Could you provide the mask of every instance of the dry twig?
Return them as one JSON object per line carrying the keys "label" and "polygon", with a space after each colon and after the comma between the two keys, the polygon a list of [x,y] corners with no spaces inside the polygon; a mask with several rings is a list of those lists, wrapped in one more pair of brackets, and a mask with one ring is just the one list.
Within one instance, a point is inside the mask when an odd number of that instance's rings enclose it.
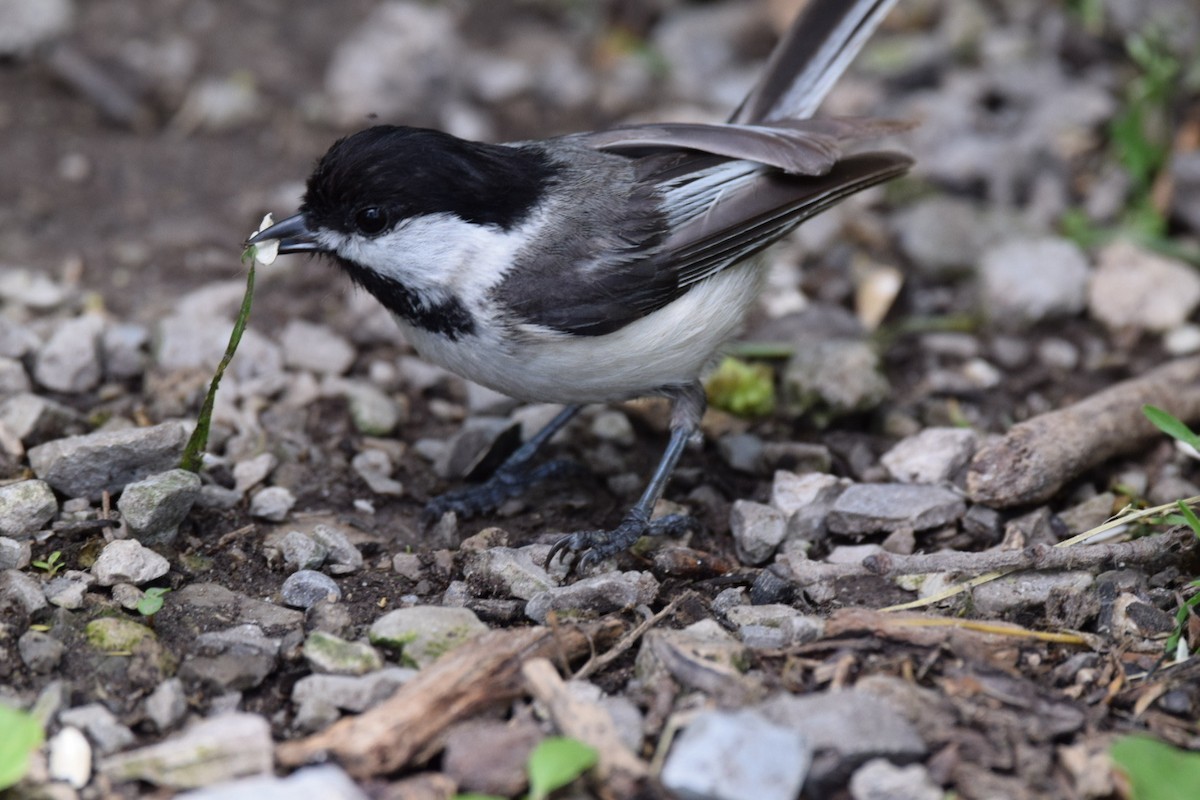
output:
{"label": "dry twig", "polygon": [[800,587],[831,580],[869,575],[891,577],[906,575],[940,573],[977,574],[1025,569],[1089,569],[1116,564],[1145,564],[1161,559],[1175,559],[1177,550],[1196,541],[1196,537],[1188,530],[1175,533],[1144,537],[1132,541],[1096,544],[1079,547],[1058,547],[1039,544],[1019,550],[972,553],[964,552],[942,552],[906,556],[886,553],[869,556],[858,564],[831,564],[819,562],[793,560],[789,562],[794,579]]}
{"label": "dry twig", "polygon": [[386,701],[356,717],[345,718],[321,732],[304,739],[280,744],[275,753],[280,764],[293,767],[333,756],[355,777],[362,778],[389,773],[432,756],[440,746],[440,737],[449,725],[467,718],[488,707],[508,701],[522,693],[521,666],[530,659],[552,657],[560,652],[573,659],[589,652],[592,638],[605,645],[623,632],[623,624],[614,619],[583,625],[564,625],[555,630],[543,627],[489,631],[463,644],[420,672]]}
{"label": "dry twig", "polygon": [[522,668],[525,683],[531,695],[546,707],[555,725],[563,735],[577,739],[594,748],[598,752],[597,775],[619,797],[632,796],[637,783],[648,775],[648,766],[624,745],[619,736],[607,711],[572,694],[549,661],[545,659],[534,659],[525,663]]}
{"label": "dry twig", "polygon": [[1004,437],[981,448],[971,463],[967,479],[967,491],[973,501],[993,507],[1008,507],[1046,501],[1072,479],[1116,455],[1137,449],[1161,433],[1143,416],[1142,407],[1150,403],[1189,423],[1200,419],[1200,356],[1170,362],[1143,375],[1122,382],[1067,407],[1031,418],[1014,426]]}

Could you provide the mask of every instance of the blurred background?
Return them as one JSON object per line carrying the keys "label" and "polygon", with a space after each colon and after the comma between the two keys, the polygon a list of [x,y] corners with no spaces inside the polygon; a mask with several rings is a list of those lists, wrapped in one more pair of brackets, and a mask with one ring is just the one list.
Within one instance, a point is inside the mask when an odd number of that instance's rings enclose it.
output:
{"label": "blurred background", "polygon": [[[118,315],[150,319],[182,291],[239,273],[239,243],[266,210],[292,212],[311,164],[336,137],[378,121],[439,127],[469,138],[501,140],[548,135],[629,119],[722,119],[750,86],[778,34],[804,0],[654,1],[500,0],[447,2],[162,0],[135,4],[117,0],[0,0],[0,268],[31,270],[94,292]],[[825,112],[915,119],[921,126],[901,141],[919,160],[911,179],[891,190],[900,213],[859,219],[860,233],[879,244],[895,236],[906,272],[943,277],[969,267],[987,245],[1014,233],[1058,232],[1087,245],[1118,227],[1192,248],[1200,225],[1200,109],[1196,102],[1200,13],[1192,0],[1074,0],[1064,1],[904,0],[826,104]],[[825,252],[862,201],[804,227],[804,251]],[[823,293],[847,291],[835,281]]]}

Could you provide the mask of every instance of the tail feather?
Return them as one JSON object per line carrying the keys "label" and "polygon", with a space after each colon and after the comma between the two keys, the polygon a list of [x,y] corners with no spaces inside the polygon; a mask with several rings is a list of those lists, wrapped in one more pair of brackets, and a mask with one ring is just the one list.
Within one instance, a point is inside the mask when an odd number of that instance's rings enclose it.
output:
{"label": "tail feather", "polygon": [[744,124],[775,120],[807,118],[813,114],[835,82],[845,70],[897,0],[811,0],[774,50],[760,80],[730,118],[729,122]]}

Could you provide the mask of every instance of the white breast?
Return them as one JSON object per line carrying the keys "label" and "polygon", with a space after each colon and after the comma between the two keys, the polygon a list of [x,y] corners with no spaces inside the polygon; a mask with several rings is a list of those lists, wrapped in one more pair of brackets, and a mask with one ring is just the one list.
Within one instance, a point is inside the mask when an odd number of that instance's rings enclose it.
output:
{"label": "white breast", "polygon": [[525,401],[564,403],[604,402],[652,394],[659,387],[691,383],[709,366],[720,347],[738,332],[745,316],[762,289],[763,273],[756,258],[704,280],[671,304],[612,333],[595,337],[570,335],[526,325],[504,337],[487,325],[478,326],[481,334],[452,339],[411,326],[401,319],[397,320],[408,339],[423,357],[468,379]]}

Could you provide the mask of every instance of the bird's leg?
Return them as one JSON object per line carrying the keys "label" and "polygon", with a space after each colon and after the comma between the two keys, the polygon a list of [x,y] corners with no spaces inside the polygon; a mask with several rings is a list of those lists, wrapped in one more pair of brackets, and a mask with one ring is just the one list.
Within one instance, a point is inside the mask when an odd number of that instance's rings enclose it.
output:
{"label": "bird's leg", "polygon": [[506,501],[520,495],[542,481],[562,475],[578,467],[574,463],[564,459],[555,460],[535,466],[531,463],[539,450],[546,443],[578,413],[580,406],[573,405],[565,407],[546,425],[505,459],[492,475],[484,482],[445,493],[430,500],[425,506],[423,517],[426,524],[434,523],[450,510],[463,518],[496,509]]}
{"label": "bird's leg", "polygon": [[690,517],[682,515],[671,515],[651,520],[654,507],[662,495],[670,477],[682,454],[687,443],[696,433],[706,405],[705,393],[699,381],[681,388],[674,388],[668,393],[673,403],[669,443],[641,497],[615,529],[607,531],[598,530],[577,532],[563,536],[552,547],[546,559],[547,566],[557,556],[579,558],[570,569],[585,571],[606,558],[629,548],[643,535],[678,535],[695,527],[695,521]]}

